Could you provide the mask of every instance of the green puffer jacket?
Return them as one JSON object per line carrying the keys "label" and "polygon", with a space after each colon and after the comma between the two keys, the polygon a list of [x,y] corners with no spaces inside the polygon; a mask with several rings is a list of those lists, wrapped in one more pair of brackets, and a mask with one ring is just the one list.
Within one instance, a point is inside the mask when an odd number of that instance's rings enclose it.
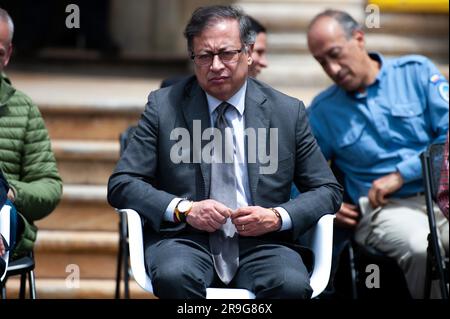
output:
{"label": "green puffer jacket", "polygon": [[46,127],[37,106],[26,95],[12,87],[10,81],[5,75],[1,73],[0,84],[0,167],[4,173],[10,186],[15,193],[15,206],[24,218],[25,226],[24,233],[17,243],[15,251],[17,255],[32,249],[36,237],[37,229],[32,222],[43,218],[52,212],[60,200],[62,193],[62,181],[59,175],[55,159]]}

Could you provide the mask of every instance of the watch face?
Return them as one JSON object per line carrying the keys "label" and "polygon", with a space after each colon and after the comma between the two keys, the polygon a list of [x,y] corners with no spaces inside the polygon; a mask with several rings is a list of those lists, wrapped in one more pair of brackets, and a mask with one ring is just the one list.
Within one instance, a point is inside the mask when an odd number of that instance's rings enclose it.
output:
{"label": "watch face", "polygon": [[190,208],[191,206],[191,202],[187,200],[183,200],[179,203],[178,208],[178,210],[183,213],[187,212]]}

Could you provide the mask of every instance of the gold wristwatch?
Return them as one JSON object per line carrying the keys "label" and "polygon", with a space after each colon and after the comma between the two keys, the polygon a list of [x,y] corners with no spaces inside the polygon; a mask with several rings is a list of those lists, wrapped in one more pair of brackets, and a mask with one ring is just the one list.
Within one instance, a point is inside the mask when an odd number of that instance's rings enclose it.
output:
{"label": "gold wristwatch", "polygon": [[186,220],[187,215],[189,214],[191,210],[193,205],[193,201],[190,201],[186,199],[184,199],[180,201],[179,202],[175,208],[174,217],[175,221],[178,222],[185,222]]}

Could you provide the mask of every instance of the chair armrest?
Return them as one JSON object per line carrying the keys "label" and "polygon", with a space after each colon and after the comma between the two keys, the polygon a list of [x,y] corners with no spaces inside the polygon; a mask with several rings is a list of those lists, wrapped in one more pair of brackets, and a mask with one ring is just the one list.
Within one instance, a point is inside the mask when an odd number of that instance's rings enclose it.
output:
{"label": "chair armrest", "polygon": [[143,240],[142,223],[140,215],[134,210],[130,209],[121,209],[116,211],[120,214],[125,214],[127,217],[128,233],[128,237],[130,260],[131,268],[134,278],[139,285],[145,290],[153,294],[153,289],[151,281],[146,271],[145,266],[144,249]]}
{"label": "chair armrest", "polygon": [[312,242],[312,249],[314,253],[315,259],[313,272],[310,278],[310,286],[312,287],[313,291],[311,298],[318,296],[325,289],[328,284],[331,270],[333,242],[333,221],[336,215],[332,214],[327,214],[320,218],[315,227]]}

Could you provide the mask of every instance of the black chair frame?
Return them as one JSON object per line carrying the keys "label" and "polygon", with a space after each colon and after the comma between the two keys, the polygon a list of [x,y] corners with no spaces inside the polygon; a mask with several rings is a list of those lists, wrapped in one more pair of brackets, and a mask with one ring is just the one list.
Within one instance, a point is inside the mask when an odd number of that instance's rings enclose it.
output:
{"label": "black chair frame", "polygon": [[[128,233],[128,226],[126,216],[124,213],[119,212],[119,238],[118,251],[117,266],[116,279],[115,298],[120,300],[121,294],[121,286],[122,276],[123,274],[124,292],[124,299],[130,299],[129,279],[130,275],[129,256]],[[129,140],[133,134],[136,128],[135,126],[130,126],[122,133],[121,133],[119,138],[120,144],[120,155],[122,155],[127,145]]]}
{"label": "black chair frame", "polygon": [[26,256],[22,257],[15,260],[10,261],[6,275],[3,282],[0,282],[0,295],[1,299],[7,299],[7,292],[6,285],[7,281],[10,277],[20,275],[19,299],[25,299],[26,291],[26,283],[28,278],[29,290],[29,299],[36,299],[35,275],[34,274],[35,263],[33,251]]}
{"label": "black chair frame", "polygon": [[444,299],[448,299],[448,292],[447,285],[449,281],[448,278],[448,265],[446,265],[445,258],[443,258],[440,251],[439,242],[436,225],[436,220],[434,210],[434,202],[436,201],[439,182],[440,172],[442,161],[442,156],[445,145],[441,143],[441,144],[431,144],[426,151],[421,154],[420,158],[421,158],[423,178],[428,219],[430,231],[428,238],[427,263],[425,293],[425,298],[429,298],[431,291],[431,284],[433,279],[439,279],[441,297]]}

